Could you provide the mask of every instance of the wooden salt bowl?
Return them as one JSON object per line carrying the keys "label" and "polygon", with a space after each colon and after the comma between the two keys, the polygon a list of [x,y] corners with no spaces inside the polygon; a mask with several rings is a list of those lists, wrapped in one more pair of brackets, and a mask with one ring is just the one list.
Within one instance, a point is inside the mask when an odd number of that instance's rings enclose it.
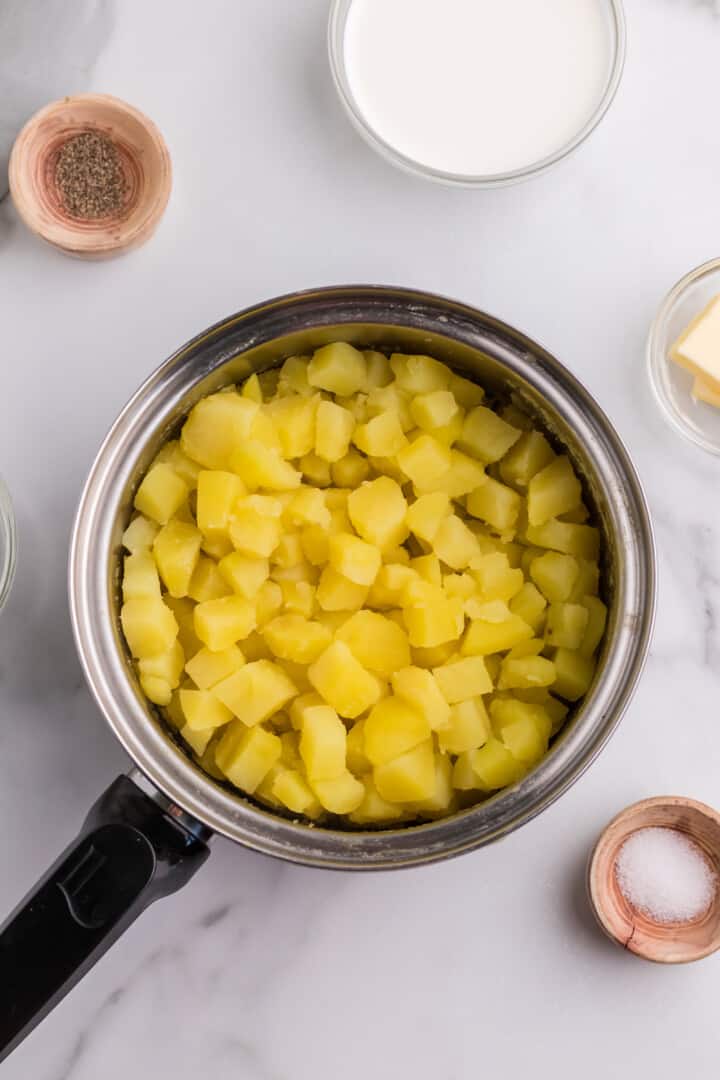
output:
{"label": "wooden salt bowl", "polygon": [[[61,99],[43,108],[30,119],[16,139],[9,162],[9,185],[15,206],[21,218],[34,233],[66,254],[85,259],[100,259],[122,254],[143,244],[154,232],[165,210],[171,190],[171,164],[168,150],[160,132],[148,118],[127,103],[108,95],[82,94]],[[116,145],[126,182],[126,191],[122,206],[116,214],[90,220],[74,219],[66,213],[55,183],[55,168],[60,148],[67,139],[86,131],[95,131],[111,139]]]}
{"label": "wooden salt bowl", "polygon": [[720,814],[704,804],[684,797],[656,797],[639,802],[627,808],[614,818],[603,832],[591,856],[588,871],[588,888],[592,909],[603,931],[615,942],[638,956],[660,963],[684,963],[704,958],[720,947],[720,891],[716,893],[708,910],[693,920],[668,924],[657,923],[630,904],[621,891],[615,872],[615,863],[622,844],[635,831],[648,827],[669,827],[683,832],[699,846],[716,873],[720,878]]}

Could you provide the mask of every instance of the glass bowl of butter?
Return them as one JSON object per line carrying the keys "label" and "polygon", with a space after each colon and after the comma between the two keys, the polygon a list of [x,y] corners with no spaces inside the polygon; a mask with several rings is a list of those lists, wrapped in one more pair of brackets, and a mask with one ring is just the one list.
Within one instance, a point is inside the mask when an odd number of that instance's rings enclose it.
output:
{"label": "glass bowl of butter", "polygon": [[690,272],[679,281],[662,302],[649,333],[647,355],[650,383],[663,414],[672,427],[689,440],[709,452],[720,456],[720,257],[703,264]]}

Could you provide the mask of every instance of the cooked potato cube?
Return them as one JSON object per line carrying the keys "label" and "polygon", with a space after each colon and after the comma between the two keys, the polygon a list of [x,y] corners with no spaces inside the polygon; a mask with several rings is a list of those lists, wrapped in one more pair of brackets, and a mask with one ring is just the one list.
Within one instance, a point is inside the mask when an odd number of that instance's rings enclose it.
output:
{"label": "cooked potato cube", "polygon": [[337,632],[337,640],[342,641],[349,647],[353,655],[364,668],[388,678],[395,671],[408,666],[410,662],[410,652],[407,635],[403,629],[389,618],[371,611],[358,611],[349,618]]}
{"label": "cooked potato cube", "polygon": [[343,641],[334,641],[309,668],[308,675],[311,684],[324,699],[329,704],[343,717],[353,719],[377,702],[381,694],[381,686],[377,678],[363,667],[354,657],[349,647]]}
{"label": "cooked potato cube", "polygon": [[522,504],[522,498],[511,488],[496,481],[491,477],[487,477],[484,484],[469,494],[467,501],[467,509],[469,514],[485,522],[502,534],[512,532],[516,526]]}
{"label": "cooked potato cube", "polygon": [[184,652],[179,641],[175,640],[167,651],[154,656],[139,659],[137,666],[141,676],[162,679],[172,690],[178,687],[183,669],[185,660]]}
{"label": "cooked potato cube", "polygon": [[567,456],[559,456],[532,477],[528,485],[527,505],[528,509],[528,521],[531,526],[539,526],[578,506],[582,497],[581,485]]}
{"label": "cooked potato cube", "polygon": [[311,621],[298,614],[285,614],[276,617],[267,623],[263,629],[263,636],[272,651],[278,658],[302,664],[311,664],[330,643],[332,638],[331,632],[320,623]]}
{"label": "cooked potato cube", "polygon": [[320,810],[319,802],[304,778],[299,771],[292,769],[283,769],[274,780],[272,787],[272,793],[281,804],[293,812],[314,818]]}
{"label": "cooked potato cube", "polygon": [[299,460],[299,467],[303,475],[304,480],[320,488],[328,487],[332,482],[331,468],[330,463],[321,458],[313,452],[305,455]]}
{"label": "cooked potato cube", "polygon": [[307,356],[291,356],[285,360],[280,370],[271,370],[260,373],[259,379],[261,383],[265,400],[271,399],[277,392],[277,396],[290,396],[295,394],[305,397],[313,396],[315,391],[308,381],[308,365],[311,358]]}
{"label": "cooked potato cube", "polygon": [[342,576],[357,585],[369,587],[374,581],[380,569],[382,562],[380,550],[375,546],[351,534],[343,533],[329,537],[329,564]]}
{"label": "cooked potato cube", "polygon": [[393,457],[408,443],[396,414],[392,412],[386,412],[369,419],[367,423],[357,425],[353,434],[353,442],[361,451],[372,457]]}
{"label": "cooked potato cube", "polygon": [[586,694],[591,684],[595,669],[595,664],[592,658],[585,657],[579,652],[560,648],[555,651],[553,659],[556,676],[553,686],[553,691],[561,697],[569,701],[577,701]]}
{"label": "cooked potato cube", "polygon": [[142,689],[146,697],[154,704],[164,707],[168,707],[172,701],[173,690],[172,686],[163,678],[155,675],[150,675],[140,671],[139,680]]}
{"label": "cooked potato cube", "polygon": [[581,643],[577,647],[583,656],[589,658],[593,656],[604,635],[607,619],[607,609],[604,603],[596,597],[588,595],[583,597],[582,604],[588,614],[588,619]]}
{"label": "cooked potato cube", "polygon": [[531,626],[534,632],[538,632],[543,624],[547,605],[547,601],[534,584],[526,581],[522,588],[509,600],[509,609],[513,614],[518,616]]}
{"label": "cooked potato cube", "polygon": [[438,742],[441,749],[453,754],[460,754],[481,747],[491,736],[489,719],[481,697],[477,697],[461,701],[452,706],[449,724],[447,728],[438,733]]}
{"label": "cooked potato cube", "polygon": [[538,431],[529,431],[523,433],[515,444],[502,459],[499,467],[500,475],[504,482],[514,487],[526,489],[531,479],[551,462],[555,456],[551,447],[544,435]]}
{"label": "cooked potato cube", "polygon": [[503,727],[502,734],[502,740],[515,759],[528,765],[537,764],[546,754],[548,747],[548,740],[530,718],[522,718]]}
{"label": "cooked potato cube", "polygon": [[552,686],[556,676],[554,664],[549,660],[541,656],[528,656],[520,658],[506,658],[501,665],[498,687],[501,690]]}
{"label": "cooked potato cube", "polygon": [[513,614],[507,606],[500,601],[493,601],[477,609],[477,617],[472,620],[461,645],[461,653],[466,656],[485,656],[510,649],[519,643],[533,637],[533,630],[519,615]]}
{"label": "cooked potato cube", "polygon": [[600,547],[600,537],[599,530],[592,526],[560,521],[552,519],[542,525],[536,526],[528,526],[525,535],[527,542],[542,548],[548,548],[588,560],[597,560]]}
{"label": "cooked potato cube", "polygon": [[436,390],[425,394],[420,394],[412,398],[410,404],[410,412],[417,426],[427,432],[431,432],[436,428],[447,425],[460,410],[453,394],[447,390]]}
{"label": "cooked potato cube", "polygon": [[246,727],[252,727],[263,722],[279,710],[297,694],[297,687],[280,665],[265,658],[246,664],[234,673],[215,685],[212,692],[241,720]]}
{"label": "cooked potato cube", "polygon": [[280,584],[283,604],[286,612],[300,615],[308,619],[315,613],[316,601],[316,591],[314,586],[305,580],[281,580]]}
{"label": "cooked potato cube", "polygon": [[428,356],[422,355],[408,355],[395,353],[390,356],[390,366],[395,376],[397,384],[401,389],[412,396],[449,388],[452,373],[446,365]]}
{"label": "cooked potato cube", "polygon": [[281,745],[279,737],[259,727],[247,728],[241,721],[237,720],[230,724],[218,742],[215,757],[217,765],[234,785],[249,794],[253,794],[272,767],[280,759]]}
{"label": "cooked potato cube", "polygon": [[567,602],[579,573],[579,565],[574,557],[550,551],[534,559],[530,565],[530,577],[550,602]]}
{"label": "cooked potato cube", "polygon": [[453,767],[449,758],[444,754],[435,754],[435,790],[430,797],[411,803],[413,810],[432,817],[446,814],[452,811],[455,801],[455,795],[452,782]]}
{"label": "cooked potato cube", "polygon": [[205,536],[212,537],[226,534],[237,502],[245,492],[245,488],[239,477],[232,472],[219,471],[201,471],[198,476],[197,491],[197,505],[196,514],[198,527]]}
{"label": "cooked potato cube", "polygon": [[428,544],[432,543],[440,526],[450,513],[450,498],[444,491],[422,495],[407,508],[407,526],[414,535]]}
{"label": "cooked potato cube", "polygon": [[458,597],[465,600],[475,596],[477,588],[477,584],[472,576],[468,573],[454,573],[444,575],[442,582],[445,593],[450,597]]}
{"label": "cooked potato cube", "polygon": [[355,611],[362,608],[368,596],[368,587],[356,584],[337,572],[332,566],[327,565],[320,576],[316,592],[317,602],[324,611]]}
{"label": "cooked potato cube", "polygon": [[192,525],[173,519],[161,528],[154,541],[153,551],[160,575],[171,596],[179,598],[187,595],[192,577],[198,561],[202,537],[200,531]]}
{"label": "cooked potato cube", "polygon": [[455,373],[451,373],[449,387],[460,406],[466,409],[470,409],[482,403],[485,397],[485,393],[483,389],[471,380]]}
{"label": "cooked potato cube", "polygon": [[439,559],[447,565],[456,570],[464,569],[477,556],[479,551],[477,541],[474,535],[463,521],[457,515],[453,514],[444,518],[439,525],[432,542],[434,550]]}
{"label": "cooked potato cube", "polygon": [[269,563],[267,559],[248,556],[240,551],[235,551],[220,560],[218,564],[218,570],[223,579],[232,590],[239,595],[249,599],[256,597],[260,588],[268,578],[269,570]]}
{"label": "cooked potato cube", "polygon": [[313,451],[316,437],[316,416],[319,408],[323,403],[319,402],[319,395],[311,396],[293,396],[275,399],[267,407],[267,411],[272,421],[279,440],[282,456],[286,459],[299,458]]}
{"label": "cooked potato cube", "polygon": [[139,512],[161,525],[165,525],[180,508],[187,498],[189,489],[187,485],[169,465],[161,463],[152,466],[141,483],[135,496],[134,505]]}
{"label": "cooked potato cube", "polygon": [[121,608],[121,623],[124,635],[133,656],[139,659],[156,656],[169,650],[178,635],[178,624],[173,613],[159,596],[140,596],[126,601]]}
{"label": "cooked potato cube", "polygon": [[470,574],[477,584],[481,599],[483,603],[493,600],[500,600],[507,603],[520,591],[524,583],[523,570],[511,567],[507,556],[499,552],[477,556],[470,562]]}
{"label": "cooked potato cube", "polygon": [[277,450],[256,439],[246,439],[233,451],[230,461],[230,467],[238,475],[249,490],[263,489],[273,491],[288,491],[299,487],[302,478],[300,473],[289,462],[284,460]]}
{"label": "cooked potato cube", "polygon": [[179,694],[181,707],[188,727],[194,731],[202,731],[208,729],[215,729],[228,723],[233,718],[230,710],[218,700],[216,696],[208,690],[180,689]]}
{"label": "cooked potato cube", "polygon": [[124,532],[122,538],[123,545],[132,555],[151,548],[158,529],[157,523],[148,519],[143,514],[138,514],[132,520]]}
{"label": "cooked potato cube", "polygon": [[433,669],[433,674],[444,697],[450,705],[491,692],[493,688],[493,683],[488,673],[482,656],[472,655],[458,659]]}
{"label": "cooked potato cube", "polygon": [[307,379],[311,386],[345,397],[365,389],[367,382],[367,368],[365,358],[361,352],[344,342],[338,342],[316,349],[307,367]]}
{"label": "cooked potato cube", "polygon": [[214,600],[207,601],[197,605],[194,610],[194,626],[197,637],[212,651],[220,651],[225,649],[248,636],[256,626],[256,615],[254,607],[251,602],[242,597],[233,595]]}
{"label": "cooked potato cube", "polygon": [[515,759],[509,750],[500,740],[490,737],[483,747],[473,752],[472,757],[472,766],[478,781],[478,787],[482,790],[488,792],[499,789],[514,783],[524,775],[526,767]]}
{"label": "cooked potato cube", "polygon": [[351,448],[347,453],[331,466],[332,481],[342,488],[357,488],[369,476],[370,468],[367,458]]}
{"label": "cooked potato cube", "polygon": [[[460,451],[452,449],[450,453],[451,462],[449,471],[442,475],[438,485],[454,499],[458,499],[471,493],[485,484],[488,478],[483,465]],[[440,433],[438,429],[434,434],[436,438],[441,438]]]}
{"label": "cooked potato cube", "polygon": [[283,601],[282,590],[276,582],[266,581],[259,589],[254,601],[256,613],[257,626],[261,628],[281,609]]}
{"label": "cooked potato cube", "polygon": [[421,556],[411,559],[408,565],[419,575],[421,579],[431,584],[439,587],[443,585],[443,576],[440,561],[434,553],[429,555]]}
{"label": "cooked potato cube", "polygon": [[430,739],[431,731],[427,718],[401,698],[391,696],[382,699],[373,707],[365,721],[364,732],[364,753],[373,766],[381,765],[396,758],[420,743]]}
{"label": "cooked potato cube", "polygon": [[505,455],[521,436],[522,432],[507,423],[491,410],[479,404],[469,412],[465,418],[462,435],[458,442],[459,448],[487,464],[497,461]]}
{"label": "cooked potato cube", "polygon": [[436,784],[434,755],[432,741],[428,739],[387,763],[375,767],[373,777],[377,791],[382,798],[391,803],[415,802],[433,797]]}
{"label": "cooked potato cube", "polygon": [[519,643],[511,648],[505,656],[510,659],[517,659],[532,656],[537,656],[541,654],[545,647],[545,641],[542,639],[529,639],[531,640]]}
{"label": "cooked potato cube", "polygon": [[343,775],[333,779],[312,781],[312,787],[321,805],[331,813],[336,815],[349,814],[356,810],[362,802],[365,794],[365,788],[362,782],[353,777],[351,773],[346,771]]}
{"label": "cooked potato cube", "polygon": [[356,532],[366,541],[377,546],[383,551],[401,544],[409,534],[406,519],[408,506],[401,489],[397,482],[388,477],[378,477],[377,479],[363,483],[359,488],[351,493],[348,499],[348,515]]}
{"label": "cooked potato cube", "polygon": [[207,600],[216,599],[229,595],[232,591],[218,570],[218,565],[213,559],[200,555],[188,587],[187,594],[189,598],[197,602],[203,602]]}
{"label": "cooked potato cube", "polygon": [[251,506],[241,503],[230,525],[230,538],[235,548],[244,554],[256,558],[268,558],[277,546],[281,536],[281,523],[275,518],[267,517]]}
{"label": "cooked potato cube", "polygon": [[183,427],[181,435],[181,446],[189,457],[207,469],[214,470],[227,470],[231,455],[241,440],[250,437],[253,422],[260,408],[257,403],[233,393],[221,392],[201,400],[193,409]]}
{"label": "cooked potato cube", "polygon": [[376,579],[367,596],[367,605],[373,608],[395,608],[401,606],[404,600],[405,590],[408,584],[417,580],[418,575],[410,566],[399,564],[389,564],[381,568]]}
{"label": "cooked potato cube", "polygon": [[466,792],[479,788],[479,781],[472,764],[475,750],[470,750],[458,755],[453,766],[452,775],[452,783],[455,790]]}
{"label": "cooked potato cube", "polygon": [[408,477],[419,492],[429,492],[450,468],[452,461],[450,449],[430,435],[424,433],[407,445],[396,454],[398,464],[404,475]]}
{"label": "cooked potato cube", "polygon": [[362,776],[372,770],[372,765],[365,753],[364,735],[365,729],[365,720],[360,719],[356,721],[347,733],[346,750],[347,769],[356,776]]}
{"label": "cooked potato cube", "polygon": [[299,750],[308,777],[311,782],[335,779],[346,772],[346,745],[347,733],[344,725],[333,708],[328,705],[317,705],[306,708],[303,713]]}
{"label": "cooked potato cube", "polygon": [[212,727],[199,730],[195,730],[184,724],[180,729],[180,734],[183,739],[192,749],[198,757],[204,755],[217,729]]}
{"label": "cooked potato cube", "polygon": [[552,603],[548,608],[545,632],[545,639],[548,645],[573,649],[579,649],[582,643],[588,623],[588,610],[584,605],[569,603]]}
{"label": "cooked potato cube", "polygon": [[424,588],[422,599],[418,598],[418,602],[405,607],[403,613],[409,641],[412,646],[424,648],[438,646],[458,639],[464,630],[464,617],[462,601],[454,597],[447,597],[442,589],[423,582]]}
{"label": "cooked potato cube", "polygon": [[199,689],[204,690],[209,689],[241,668],[245,662],[244,654],[236,645],[232,645],[228,648],[218,652],[212,652],[206,647],[201,648],[185,665],[185,671]]}
{"label": "cooked potato cube", "polygon": [[317,422],[315,438],[315,453],[322,459],[331,463],[336,463],[348,454],[350,443],[355,427],[355,417],[349,410],[331,401],[320,401],[317,410]]}
{"label": "cooked potato cube", "polygon": [[365,792],[361,803],[350,815],[350,819],[353,823],[362,825],[380,823],[397,820],[403,816],[403,811],[402,807],[388,802],[379,795],[372,776],[362,776],[361,781]]}
{"label": "cooked potato cube", "polygon": [[161,593],[160,580],[155,560],[149,550],[143,548],[133,554],[126,556],[123,562],[123,575],[122,584],[123,600],[128,600],[140,597],[160,597]]}
{"label": "cooked potato cube", "polygon": [[326,493],[315,488],[303,486],[290,497],[284,512],[284,518],[289,525],[295,527],[300,527],[316,525],[324,529],[330,525],[331,517],[326,501]]}
{"label": "cooked potato cube", "polygon": [[569,599],[574,603],[582,603],[586,596],[597,596],[599,591],[599,567],[597,563],[580,558],[578,559],[579,573]]}

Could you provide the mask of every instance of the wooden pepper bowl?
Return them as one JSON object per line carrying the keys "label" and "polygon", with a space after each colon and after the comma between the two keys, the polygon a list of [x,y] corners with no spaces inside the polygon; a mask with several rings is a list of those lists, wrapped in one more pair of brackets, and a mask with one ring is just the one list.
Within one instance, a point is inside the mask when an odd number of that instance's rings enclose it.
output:
{"label": "wooden pepper bowl", "polygon": [[627,808],[612,820],[602,834],[591,856],[588,871],[588,888],[591,905],[601,928],[615,942],[638,956],[660,963],[684,963],[704,958],[720,947],[720,891],[716,892],[709,908],[694,920],[661,924],[654,921],[630,904],[621,891],[616,875],[615,864],[622,844],[635,831],[649,827],[668,827],[683,832],[699,846],[709,863],[720,878],[720,814],[703,803],[680,797],[656,797],[639,802]]}
{"label": "wooden pepper bowl", "polygon": [[[15,141],[9,162],[9,184],[15,206],[21,218],[34,233],[66,254],[85,259],[100,259],[122,254],[143,244],[154,232],[165,210],[171,190],[171,164],[168,149],[157,127],[137,109],[114,97],[97,94],[83,94],[65,98],[45,106],[29,120]],[[123,205],[117,213],[102,218],[83,220],[68,216],[55,183],[55,172],[58,154],[67,139],[87,131],[94,131],[111,139],[117,148],[126,183]]]}

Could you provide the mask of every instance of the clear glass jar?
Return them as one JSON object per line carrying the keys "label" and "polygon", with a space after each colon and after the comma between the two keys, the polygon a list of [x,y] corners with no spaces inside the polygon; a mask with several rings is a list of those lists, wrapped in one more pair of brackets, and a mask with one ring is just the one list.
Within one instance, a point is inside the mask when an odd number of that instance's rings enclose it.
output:
{"label": "clear glass jar", "polygon": [[681,333],[714,297],[720,294],[720,259],[714,259],[692,270],[675,285],[662,302],[650,330],[647,347],[647,360],[650,383],[663,417],[677,432],[709,453],[720,455],[720,409],[696,399],[692,396],[693,374],[672,361],[669,355],[670,349]]}
{"label": "clear glass jar", "polygon": [[13,508],[9,493],[1,477],[0,478],[0,609],[4,606],[11,588],[15,570],[16,554],[16,535]]}
{"label": "clear glass jar", "polygon": [[622,0],[606,0],[612,51],[609,74],[605,88],[596,108],[586,122],[570,141],[551,154],[520,168],[508,172],[489,175],[471,175],[446,172],[426,165],[405,155],[383,139],[368,123],[351,90],[345,60],[345,35],[347,21],[353,0],[332,0],[328,28],[328,47],[331,71],[338,95],[353,125],[369,145],[388,161],[410,173],[447,185],[471,188],[490,188],[506,186],[540,174],[567,157],[583,143],[599,124],[613,101],[620,83],[624,67],[626,50],[626,27]]}

